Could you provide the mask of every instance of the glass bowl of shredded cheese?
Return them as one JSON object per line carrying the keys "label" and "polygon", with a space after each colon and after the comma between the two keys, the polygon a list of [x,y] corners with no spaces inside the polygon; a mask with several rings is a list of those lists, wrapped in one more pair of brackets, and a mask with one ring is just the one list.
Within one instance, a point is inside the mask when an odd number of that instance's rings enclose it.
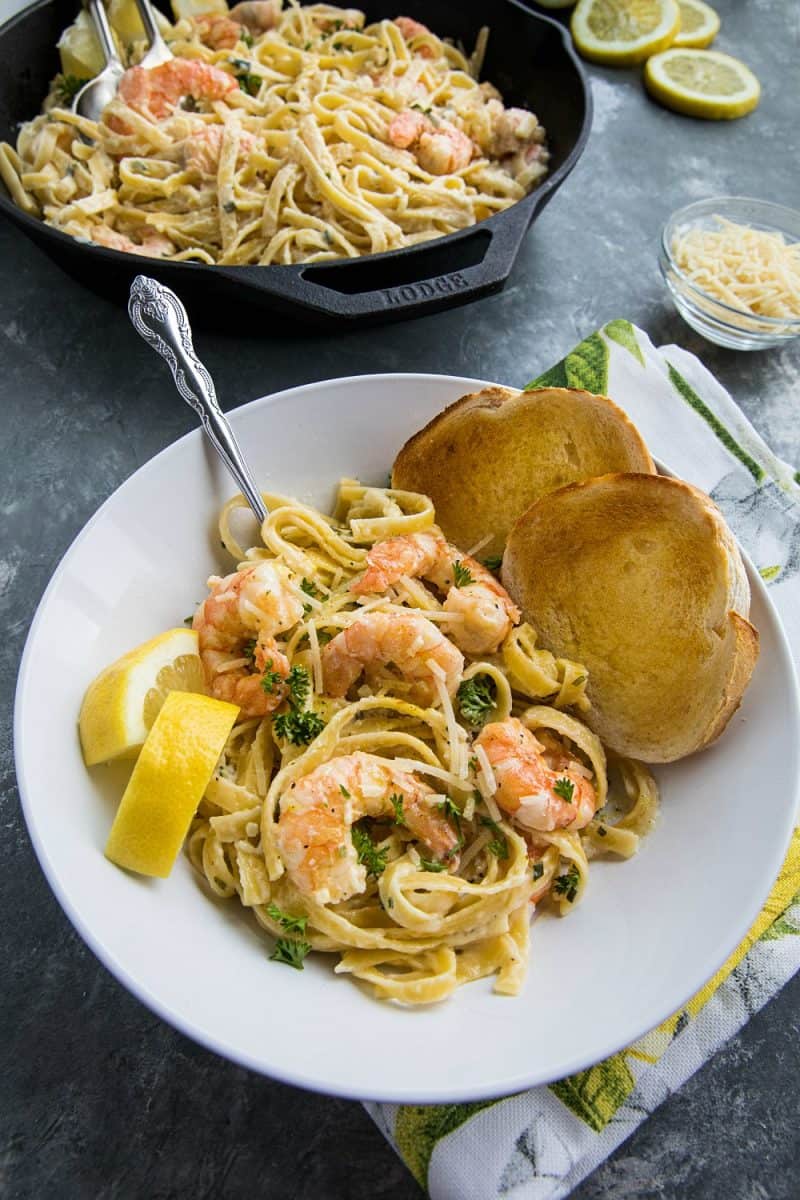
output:
{"label": "glass bowl of shredded cheese", "polygon": [[675,212],[663,228],[659,265],[676,307],[688,324],[708,340],[731,349],[750,350],[772,348],[800,335],[800,212],[768,202],[744,197],[723,197],[694,203]]}

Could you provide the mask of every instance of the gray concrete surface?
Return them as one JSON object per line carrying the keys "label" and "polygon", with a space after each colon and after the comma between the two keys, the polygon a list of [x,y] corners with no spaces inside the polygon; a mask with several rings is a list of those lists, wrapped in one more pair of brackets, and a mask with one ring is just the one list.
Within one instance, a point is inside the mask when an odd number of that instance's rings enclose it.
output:
{"label": "gray concrete surface", "polygon": [[[248,1073],[204,1051],[156,1019],[117,984],[78,939],[45,884],[22,822],[11,754],[11,709],[18,661],[34,608],[60,556],[102,500],[145,460],[194,425],[193,415],[174,396],[163,367],[133,334],[125,314],[63,275],[5,222],[0,227],[0,410],[2,544],[0,548],[0,673],[0,889],[3,1019],[0,1040],[0,1195],[11,1200],[197,1200],[415,1199],[422,1194],[359,1105],[307,1094]],[[744,122],[707,124],[673,116],[648,102],[635,72],[591,69],[598,115],[588,150],[575,172],[531,232],[507,290],[476,305],[403,325],[333,336],[307,333],[295,340],[201,332],[196,340],[227,409],[278,388],[348,373],[402,370],[456,372],[521,385],[603,321],[623,315],[648,330],[656,342],[678,341],[698,353],[732,391],[758,429],[782,456],[800,463],[800,347],[746,356],[715,349],[692,334],[669,307],[658,273],[655,253],[661,223],[675,207],[705,195],[739,193],[797,204],[797,5],[791,0],[719,0],[724,25],[717,47],[745,57],[765,84],[761,108]],[[798,978],[574,1193],[574,1200],[706,1200],[789,1200],[800,1195],[798,1131]]]}

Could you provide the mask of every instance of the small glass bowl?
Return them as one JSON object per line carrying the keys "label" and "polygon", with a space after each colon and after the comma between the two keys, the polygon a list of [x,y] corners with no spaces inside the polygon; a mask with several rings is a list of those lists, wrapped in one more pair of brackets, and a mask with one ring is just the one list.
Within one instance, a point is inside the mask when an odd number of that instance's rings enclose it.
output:
{"label": "small glass bowl", "polygon": [[800,318],[775,318],[749,314],[709,295],[687,277],[677,265],[672,255],[672,245],[675,235],[696,228],[714,230],[720,228],[714,218],[719,216],[754,229],[782,233],[788,242],[800,241],[800,212],[764,201],[742,197],[721,197],[693,203],[676,211],[667,222],[662,233],[659,260],[661,272],[678,311],[687,323],[705,338],[724,347],[740,350],[765,349],[781,345],[800,335]]}

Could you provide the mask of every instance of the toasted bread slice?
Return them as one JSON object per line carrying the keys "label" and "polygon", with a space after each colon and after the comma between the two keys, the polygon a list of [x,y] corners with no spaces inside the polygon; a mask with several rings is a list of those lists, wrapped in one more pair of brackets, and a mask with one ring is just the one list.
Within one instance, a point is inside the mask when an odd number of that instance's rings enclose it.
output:
{"label": "toasted bread slice", "polygon": [[655,467],[640,434],[624,413],[610,399],[577,389],[543,388],[520,392],[498,385],[464,396],[442,412],[404,445],[393,463],[392,486],[429,495],[435,504],[437,521],[450,541],[465,551],[491,535],[485,554],[502,553],[509,531],[516,518],[542,496],[565,485],[610,472],[654,472]]}
{"label": "toasted bread slice", "polygon": [[614,751],[652,763],[673,761],[702,748],[719,736],[740,702],[758,656],[758,634],[748,621],[750,591],[741,555],[721,513],[704,493],[681,481],[656,475],[612,474],[564,488],[543,498],[519,518],[510,534],[501,570],[504,584],[537,631],[542,645],[557,654],[583,663],[588,671],[587,694],[593,707],[581,717]]}

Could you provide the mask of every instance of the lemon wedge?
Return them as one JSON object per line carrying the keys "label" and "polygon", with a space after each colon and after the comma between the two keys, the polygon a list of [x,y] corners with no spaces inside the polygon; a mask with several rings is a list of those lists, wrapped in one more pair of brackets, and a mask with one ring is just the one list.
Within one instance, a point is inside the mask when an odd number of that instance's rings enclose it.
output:
{"label": "lemon wedge", "polygon": [[575,45],[581,55],[591,61],[607,65],[629,66],[637,63],[670,46],[680,27],[680,16],[677,0],[579,0],[571,18],[571,31]]}
{"label": "lemon wedge", "polygon": [[167,696],[143,745],[114,820],[105,850],[106,857],[117,865],[144,875],[166,877],[174,864],[195,812],[209,783],[239,710],[236,706],[204,696],[174,691]]}
{"label": "lemon wedge", "polygon": [[760,96],[760,84],[754,74],[739,60],[723,53],[702,49],[678,49],[672,48],[650,58],[645,65],[644,76],[645,85],[651,96],[665,106],[678,112],[695,117],[710,119],[734,119],[747,114],[757,106]]}
{"label": "lemon wedge", "polygon": [[173,690],[201,693],[205,691],[202,666],[199,658],[197,633],[188,629],[172,629],[154,638],[128,653],[101,672],[87,690],[80,712],[79,728],[84,760],[87,766],[133,754],[141,747],[168,693]]}
{"label": "lemon wedge", "polygon": [[186,18],[190,19],[204,14],[227,14],[229,10],[226,0],[171,0],[171,7],[176,21]]}
{"label": "lemon wedge", "polygon": [[105,60],[98,37],[88,11],[81,10],[73,23],[64,30],[57,44],[63,74],[73,76],[79,79],[89,79],[98,74],[105,65]]}
{"label": "lemon wedge", "polygon": [[672,47],[705,48],[711,44],[720,29],[720,18],[714,9],[702,0],[678,0],[680,15],[680,29],[673,42]]}

